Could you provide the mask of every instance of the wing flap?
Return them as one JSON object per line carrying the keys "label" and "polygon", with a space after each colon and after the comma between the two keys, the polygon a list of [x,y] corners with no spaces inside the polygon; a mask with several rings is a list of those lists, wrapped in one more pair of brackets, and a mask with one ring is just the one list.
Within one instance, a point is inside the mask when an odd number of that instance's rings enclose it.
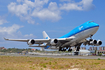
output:
{"label": "wing flap", "polygon": [[58,38],[59,41],[69,41],[74,39],[75,37],[73,35],[72,37],[66,38]]}
{"label": "wing flap", "polygon": [[17,41],[24,42],[28,42],[29,40],[33,40],[37,43],[34,44],[40,44],[49,42],[50,39],[8,39],[4,38],[5,40],[12,41]]}
{"label": "wing flap", "polygon": [[30,39],[8,39],[4,38],[5,40],[14,41],[26,42],[30,41],[28,40]]}
{"label": "wing flap", "polygon": [[34,39],[36,43],[37,42],[41,42],[46,43],[50,41],[50,39]]}

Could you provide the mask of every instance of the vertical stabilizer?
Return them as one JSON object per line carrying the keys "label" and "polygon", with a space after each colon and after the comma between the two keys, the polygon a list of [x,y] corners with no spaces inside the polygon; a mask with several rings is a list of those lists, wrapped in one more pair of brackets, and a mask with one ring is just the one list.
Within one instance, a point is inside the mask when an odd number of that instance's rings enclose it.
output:
{"label": "vertical stabilizer", "polygon": [[50,39],[50,38],[44,30],[43,32],[43,38],[46,39]]}

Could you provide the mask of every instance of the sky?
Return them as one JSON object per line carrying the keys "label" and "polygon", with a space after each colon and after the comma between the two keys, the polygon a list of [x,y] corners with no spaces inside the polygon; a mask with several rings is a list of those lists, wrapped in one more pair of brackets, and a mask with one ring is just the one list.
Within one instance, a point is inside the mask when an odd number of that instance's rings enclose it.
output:
{"label": "sky", "polygon": [[42,31],[46,31],[48,35],[52,38],[55,38],[60,37],[69,32],[74,28],[90,20],[94,21],[95,22],[100,25],[99,29],[95,35],[94,34],[93,39],[100,40],[103,42],[102,46],[105,46],[105,0],[68,0],[0,0],[0,45],[1,47],[10,48],[29,48],[29,47],[25,41],[25,43],[21,42],[5,41],[4,38],[19,39],[39,39],[43,38]]}

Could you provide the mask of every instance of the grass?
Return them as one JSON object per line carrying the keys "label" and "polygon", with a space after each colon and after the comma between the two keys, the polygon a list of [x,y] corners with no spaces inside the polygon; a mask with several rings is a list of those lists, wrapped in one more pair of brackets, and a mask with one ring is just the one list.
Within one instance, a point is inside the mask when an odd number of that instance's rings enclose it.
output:
{"label": "grass", "polygon": [[81,69],[84,70],[105,70],[105,60],[97,59],[77,59],[61,58],[55,58],[39,57],[27,57],[17,56],[19,57],[15,56],[0,56],[0,70],[46,70],[50,69],[51,70],[56,70],[54,69],[59,70],[65,70],[77,68],[81,70]]}

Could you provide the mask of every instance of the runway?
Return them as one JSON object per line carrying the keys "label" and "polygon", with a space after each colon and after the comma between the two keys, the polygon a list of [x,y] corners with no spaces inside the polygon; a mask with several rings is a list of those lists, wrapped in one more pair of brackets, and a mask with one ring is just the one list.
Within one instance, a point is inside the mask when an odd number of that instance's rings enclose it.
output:
{"label": "runway", "polygon": [[96,59],[100,58],[101,59],[105,59],[105,57],[101,56],[57,56],[45,55],[36,55],[32,57],[45,57],[58,58],[65,58],[78,59]]}
{"label": "runway", "polygon": [[105,59],[105,57],[101,56],[53,56],[49,55],[45,56],[47,55],[42,56],[41,54],[41,56],[39,55],[33,57],[45,57],[58,58],[66,58],[79,59],[96,59],[100,58],[101,59]]}
{"label": "runway", "polygon": [[5,56],[22,56],[27,57],[25,56],[32,57],[41,57],[54,58],[64,58],[77,59],[100,59],[98,58],[102,59],[105,59],[105,56],[71,56],[65,55],[67,56],[61,55],[57,56],[59,55],[28,55],[30,54],[25,55],[15,54],[9,54],[7,55],[2,55]]}

